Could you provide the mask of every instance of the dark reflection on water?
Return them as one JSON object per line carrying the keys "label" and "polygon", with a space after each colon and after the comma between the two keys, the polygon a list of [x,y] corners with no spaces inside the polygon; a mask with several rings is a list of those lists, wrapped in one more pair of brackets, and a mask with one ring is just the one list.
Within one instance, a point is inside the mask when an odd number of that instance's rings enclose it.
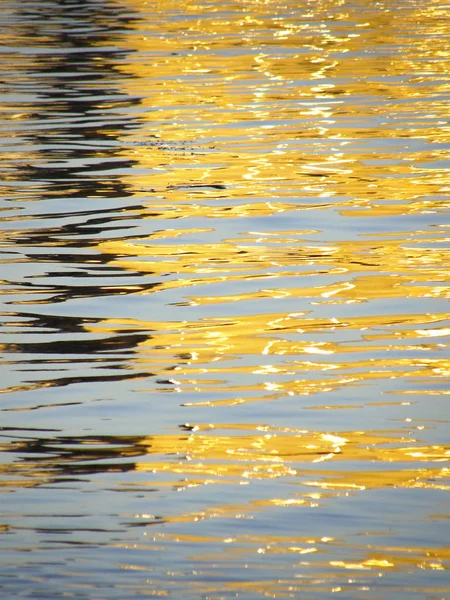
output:
{"label": "dark reflection on water", "polygon": [[448,534],[448,333],[448,214],[449,210],[448,19],[442,3],[403,0],[345,2],[239,1],[210,3],[126,0],[7,0],[1,10],[0,205],[0,369],[0,597],[126,600],[142,596],[201,599],[320,598],[450,598]]}
{"label": "dark reflection on water", "polygon": [[98,2],[24,2],[20,5],[11,5],[10,11],[5,11],[3,19],[12,29],[11,38],[7,38],[11,48],[3,51],[13,68],[13,81],[7,82],[7,89],[15,105],[24,112],[19,118],[27,118],[26,127],[20,133],[20,137],[33,151],[33,161],[15,164],[11,179],[15,181],[28,181],[34,198],[37,190],[41,199],[63,194],[67,197],[125,196],[125,191],[118,178],[85,177],[92,171],[113,169],[118,166],[131,167],[133,161],[124,161],[117,157],[112,145],[118,130],[133,127],[133,119],[123,114],[119,118],[105,114],[105,109],[128,108],[138,104],[139,100],[120,93],[115,84],[115,67],[127,53],[116,48],[102,46],[107,42],[112,45],[126,28],[132,26],[133,16],[121,7]]}

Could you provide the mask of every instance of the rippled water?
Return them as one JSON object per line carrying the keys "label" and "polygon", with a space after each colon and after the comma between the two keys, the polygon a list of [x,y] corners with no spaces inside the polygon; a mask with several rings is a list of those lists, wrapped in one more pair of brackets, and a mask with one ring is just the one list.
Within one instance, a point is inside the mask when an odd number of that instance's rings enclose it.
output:
{"label": "rippled water", "polygon": [[264,0],[152,1],[124,0],[4,0],[0,16],[1,124],[1,341],[0,597],[125,600],[147,595],[183,599],[260,598],[450,599],[449,458],[449,325],[450,5],[443,0]]}

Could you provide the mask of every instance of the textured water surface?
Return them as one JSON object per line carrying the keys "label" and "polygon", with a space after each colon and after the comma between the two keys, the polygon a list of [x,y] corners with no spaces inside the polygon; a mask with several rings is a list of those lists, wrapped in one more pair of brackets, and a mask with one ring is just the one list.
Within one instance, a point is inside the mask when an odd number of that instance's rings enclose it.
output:
{"label": "textured water surface", "polygon": [[442,0],[209,0],[204,2],[161,0],[4,0],[0,14],[0,280],[1,308],[0,351],[0,596],[4,598],[122,600],[151,596],[196,600],[284,598],[397,600],[450,598],[449,447],[450,97],[450,5]]}

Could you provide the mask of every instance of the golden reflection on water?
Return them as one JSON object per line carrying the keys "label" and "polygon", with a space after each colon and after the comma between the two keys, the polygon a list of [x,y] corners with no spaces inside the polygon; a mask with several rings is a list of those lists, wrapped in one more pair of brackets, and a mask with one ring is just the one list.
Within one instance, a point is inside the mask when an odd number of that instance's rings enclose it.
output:
{"label": "golden reflection on water", "polygon": [[[68,595],[78,586],[112,599],[131,594],[181,598],[329,598],[337,592],[348,598],[442,598],[449,593],[447,535],[450,446],[442,441],[448,428],[449,326],[449,151],[448,84],[450,22],[442,2],[320,0],[316,2],[241,0],[227,2],[115,0],[105,4],[126,17],[98,15],[94,26],[111,32],[111,38],[93,37],[88,51],[90,76],[80,95],[44,96],[37,115],[32,101],[12,97],[4,107],[10,136],[3,183],[17,205],[1,219],[0,248],[7,249],[0,292],[4,300],[1,352],[15,376],[2,383],[2,457],[0,487],[7,497],[50,490],[48,515],[22,501],[0,528],[17,550],[66,549],[59,536],[84,530],[47,524],[67,510],[70,519],[94,517],[93,537],[71,543],[109,552],[106,569],[114,583],[106,593],[76,557],[62,558],[54,569],[67,580]],[[40,53],[20,55],[16,66],[25,84],[35,70],[46,85],[61,70],[68,79],[87,68],[76,51],[70,65],[52,52],[53,31],[30,26],[0,33],[8,48],[33,43]],[[66,160],[87,162],[58,189],[61,150],[38,132],[30,143],[23,129],[53,125],[57,142],[67,134],[67,145],[90,144],[89,151]],[[77,138],[77,127],[106,115],[107,122]],[[32,531],[38,541],[17,541],[22,531]],[[121,579],[113,570],[133,573],[136,579]],[[76,124],[66,132],[60,122],[70,119]],[[60,504],[58,490],[74,495]],[[78,113],[77,102],[86,104],[86,114]],[[63,209],[50,203],[63,198]],[[102,84],[113,90],[103,97]]]}

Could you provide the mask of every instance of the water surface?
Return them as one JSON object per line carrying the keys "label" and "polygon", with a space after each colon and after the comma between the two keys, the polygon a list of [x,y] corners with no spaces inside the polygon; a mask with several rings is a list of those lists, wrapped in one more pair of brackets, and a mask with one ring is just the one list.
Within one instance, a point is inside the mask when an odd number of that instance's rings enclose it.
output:
{"label": "water surface", "polygon": [[450,94],[450,5],[432,0],[339,1],[249,0],[172,1],[110,0],[5,0],[1,11],[0,291],[1,295],[0,590],[2,598],[125,600],[150,595],[180,599],[263,598],[450,599],[449,500],[449,322]]}

